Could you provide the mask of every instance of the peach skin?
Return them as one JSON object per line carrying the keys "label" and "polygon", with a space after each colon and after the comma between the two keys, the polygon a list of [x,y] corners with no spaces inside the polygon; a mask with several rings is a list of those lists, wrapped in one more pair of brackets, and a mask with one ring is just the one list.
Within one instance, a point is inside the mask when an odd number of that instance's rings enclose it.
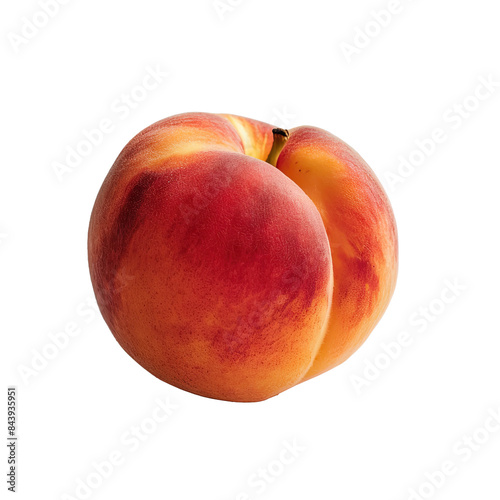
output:
{"label": "peach skin", "polygon": [[223,400],[247,402],[265,400],[342,362],[361,345],[384,311],[393,292],[397,268],[397,241],[395,225],[389,202],[373,173],[358,155],[338,139],[324,131],[302,126],[289,132],[261,122],[232,115],[189,113],[167,118],[147,128],[130,141],[117,158],[98,193],[90,221],[88,247],[91,280],[102,315],[119,344],[138,363],[161,380],[192,393]]}
{"label": "peach skin", "polygon": [[360,156],[344,142],[326,131],[312,127],[299,127],[290,131],[288,140],[278,156],[275,166],[300,187],[312,200],[320,213],[327,232],[331,250],[335,280],[331,311],[325,336],[314,362],[304,380],[314,377],[342,363],[360,347],[381,317],[389,303],[395,287],[397,272],[397,237],[396,226],[392,210],[386,194],[372,171]]}

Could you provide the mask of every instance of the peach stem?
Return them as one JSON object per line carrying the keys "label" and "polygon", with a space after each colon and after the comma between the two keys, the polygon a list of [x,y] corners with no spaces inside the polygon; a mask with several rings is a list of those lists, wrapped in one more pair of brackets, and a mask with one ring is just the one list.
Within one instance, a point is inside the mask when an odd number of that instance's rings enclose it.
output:
{"label": "peach stem", "polygon": [[274,166],[276,166],[279,155],[284,147],[289,137],[289,131],[285,129],[276,128],[272,130],[273,134],[273,144],[270,152],[266,160],[266,162]]}

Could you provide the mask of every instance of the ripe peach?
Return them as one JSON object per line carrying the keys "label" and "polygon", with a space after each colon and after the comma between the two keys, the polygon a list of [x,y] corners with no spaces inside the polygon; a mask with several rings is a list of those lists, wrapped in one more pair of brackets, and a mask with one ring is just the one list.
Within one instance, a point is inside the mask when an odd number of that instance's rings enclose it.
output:
{"label": "ripe peach", "polygon": [[388,200],[371,170],[356,153],[335,137],[319,129],[300,127],[289,132],[256,121],[231,115],[188,113],[163,120],[141,131],[120,153],[104,182],[93,209],[89,231],[89,261],[91,277],[100,310],[114,336],[127,353],[155,376],[177,387],[203,396],[234,401],[260,401],[275,395],[342,362],[363,342],[386,308],[394,287],[397,265],[397,240],[394,220]]}

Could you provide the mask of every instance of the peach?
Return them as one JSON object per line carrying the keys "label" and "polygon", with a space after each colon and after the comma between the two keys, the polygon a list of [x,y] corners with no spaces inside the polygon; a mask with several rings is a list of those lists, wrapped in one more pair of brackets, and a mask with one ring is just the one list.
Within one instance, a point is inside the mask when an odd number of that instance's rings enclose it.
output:
{"label": "peach", "polygon": [[168,118],[150,126],[133,138],[119,155],[100,189],[91,217],[88,243],[90,274],[100,310],[113,335],[126,352],[153,375],[174,386],[206,397],[234,401],[262,401],[329,369],[346,359],[366,338],[386,308],[394,287],[397,267],[397,240],[394,220],[388,199],[368,166],[348,146],[326,132],[306,126],[287,132],[257,121],[231,115],[189,113]]}

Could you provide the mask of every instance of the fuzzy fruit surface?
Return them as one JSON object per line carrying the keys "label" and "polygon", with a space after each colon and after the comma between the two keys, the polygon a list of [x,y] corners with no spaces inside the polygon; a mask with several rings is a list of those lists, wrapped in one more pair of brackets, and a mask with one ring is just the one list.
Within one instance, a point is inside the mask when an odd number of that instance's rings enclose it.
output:
{"label": "fuzzy fruit surface", "polygon": [[90,220],[88,247],[91,280],[102,315],[119,344],[138,363],[161,380],[192,393],[223,400],[247,402],[264,400],[334,367],[349,357],[366,339],[386,309],[395,287],[397,271],[397,235],[394,217],[388,198],[371,169],[353,149],[329,132],[313,127],[299,127],[286,131],[258,121],[232,115],[189,113],[167,118],[148,127],[131,140],[117,158],[99,191]]}

